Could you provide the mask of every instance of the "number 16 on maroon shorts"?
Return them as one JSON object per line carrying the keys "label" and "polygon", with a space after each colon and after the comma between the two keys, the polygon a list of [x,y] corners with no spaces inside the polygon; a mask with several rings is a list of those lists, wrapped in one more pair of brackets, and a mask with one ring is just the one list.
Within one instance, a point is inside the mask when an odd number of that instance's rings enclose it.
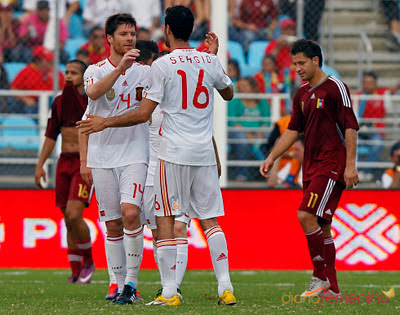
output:
{"label": "number 16 on maroon shorts", "polygon": [[338,204],[342,193],[345,188],[345,185],[328,177],[324,176],[316,176],[310,181],[304,183],[303,190],[303,198],[298,210],[306,211],[324,219],[330,223]]}

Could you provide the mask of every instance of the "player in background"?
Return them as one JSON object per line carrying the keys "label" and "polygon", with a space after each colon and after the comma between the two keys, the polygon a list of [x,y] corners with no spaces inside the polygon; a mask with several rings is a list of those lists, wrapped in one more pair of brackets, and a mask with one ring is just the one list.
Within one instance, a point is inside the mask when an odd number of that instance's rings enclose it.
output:
{"label": "player in background", "polygon": [[83,75],[87,67],[84,63],[78,60],[72,60],[66,64],[66,84],[61,95],[57,96],[53,102],[46,131],[45,138],[35,171],[35,183],[42,189],[41,178],[46,182],[46,173],[42,166],[50,155],[55,145],[57,138],[60,133],[62,137],[61,155],[58,161],[56,175],[56,206],[60,208],[63,213],[67,230],[68,257],[72,272],[68,282],[89,283],[95,269],[92,257],[92,247],[89,229],[82,216],[84,209],[89,205],[91,197],[91,186],[86,184],[80,175],[78,132],[75,127],[77,121],[80,120],[87,106],[87,97],[84,91]]}
{"label": "player in background", "polygon": [[175,266],[177,253],[174,232],[174,218],[188,211],[190,218],[199,218],[200,224],[206,235],[218,284],[219,304],[228,305],[236,304],[229,273],[227,246],[225,236],[217,221],[216,217],[224,215],[223,201],[219,185],[215,155],[212,143],[212,127],[215,87],[225,100],[233,99],[232,82],[225,73],[216,56],[190,48],[188,40],[193,28],[194,17],[191,11],[183,6],[175,6],[167,9],[165,19],[165,35],[167,44],[171,47],[172,52],[156,60],[152,65],[150,73],[150,87],[138,110],[120,116],[107,118],[89,115],[89,120],[78,121],[78,127],[87,134],[99,131],[108,127],[120,127],[138,124],[146,122],[158,104],[164,112],[161,141],[154,185],[155,194],[154,199],[158,234],[157,253],[160,272],[162,276],[162,294],[149,304],[156,305],[180,305],[181,297],[177,291]]}
{"label": "player in background", "polygon": [[[86,136],[80,133],[81,151],[81,167],[85,174],[85,168],[90,168],[98,203],[100,221],[106,222],[107,236],[106,242],[108,263],[115,274],[120,294],[113,300],[112,304],[132,304],[134,300],[139,298],[137,291],[138,274],[143,254],[143,227],[141,221],[141,207],[149,157],[149,144],[148,123],[126,128],[118,128],[110,129],[91,135],[88,140]],[[136,20],[129,14],[117,14],[109,17],[105,24],[105,28],[107,40],[110,45],[110,57],[95,65],[91,65],[85,73],[85,87],[89,102],[84,118],[90,113],[107,117],[114,116],[137,110],[139,103],[142,98],[142,91],[146,86],[150,67],[134,62],[140,51],[135,49],[136,37]]]}
{"label": "player in background", "polygon": [[308,82],[300,87],[293,100],[293,110],[288,129],[283,133],[275,147],[260,167],[260,173],[267,178],[275,160],[287,151],[297,139],[299,134],[304,133],[303,184],[303,198],[297,212],[299,221],[307,238],[309,251],[314,269],[310,284],[302,295],[306,297],[319,295],[328,290],[330,294],[335,295],[340,293],[336,277],[335,260],[336,252],[331,232],[331,222],[343,190],[357,185],[359,181],[355,164],[358,123],[354,114],[347,85],[333,76],[325,74],[321,69],[323,60],[320,46],[313,41],[301,39],[295,42],[291,51],[293,61],[296,71],[303,81]]}

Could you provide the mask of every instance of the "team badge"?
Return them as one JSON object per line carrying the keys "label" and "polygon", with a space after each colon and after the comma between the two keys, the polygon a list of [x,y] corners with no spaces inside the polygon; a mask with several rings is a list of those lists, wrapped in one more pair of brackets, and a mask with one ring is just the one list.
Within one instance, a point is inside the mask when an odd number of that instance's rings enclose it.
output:
{"label": "team badge", "polygon": [[316,109],[317,108],[319,109],[324,108],[324,99],[318,98],[317,103]]}
{"label": "team badge", "polygon": [[112,100],[115,98],[115,92],[113,88],[112,88],[106,92],[106,95],[107,99],[111,101]]}

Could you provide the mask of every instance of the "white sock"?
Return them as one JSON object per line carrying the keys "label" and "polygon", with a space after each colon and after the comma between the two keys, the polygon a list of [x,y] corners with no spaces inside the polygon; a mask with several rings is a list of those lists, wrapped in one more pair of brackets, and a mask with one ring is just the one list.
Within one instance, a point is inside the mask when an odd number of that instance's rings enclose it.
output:
{"label": "white sock", "polygon": [[188,240],[185,238],[176,238],[177,246],[176,270],[176,280],[178,288],[179,288],[182,282],[186,270],[188,259]]}
{"label": "white sock", "polygon": [[109,263],[109,259],[108,246],[106,244],[107,242],[105,241],[105,251],[107,264],[107,268],[109,276],[109,285],[114,284],[112,283],[117,283],[117,281],[114,273]]}
{"label": "white sock", "polygon": [[[153,251],[155,262],[157,266],[158,271],[159,269],[159,267],[157,253],[157,246],[156,242],[153,241]],[[160,276],[160,280],[162,284],[161,272],[159,270]]]}
{"label": "white sock", "polygon": [[124,229],[124,237],[123,241],[125,250],[126,258],[126,267],[127,271],[125,280],[125,284],[132,282],[137,289],[138,275],[143,255],[143,225],[141,227],[135,230],[131,231]]}
{"label": "white sock", "polygon": [[118,284],[118,292],[122,292],[124,286],[124,282],[126,274],[126,265],[125,252],[123,242],[123,235],[115,237],[107,236],[106,243],[105,242],[108,264],[108,265],[112,270],[115,276],[116,280]]}
{"label": "white sock", "polygon": [[217,225],[205,231],[205,233],[209,247],[212,262],[214,270],[218,283],[218,293],[220,297],[225,290],[231,290],[233,293],[233,288],[230,280],[228,258],[228,254],[227,245],[224,233],[220,227]]}
{"label": "white sock", "polygon": [[161,275],[163,291],[162,292],[162,296],[167,299],[171,298],[177,293],[176,274],[176,258],[177,254],[176,243],[175,239],[166,239],[157,241],[157,253],[159,268]]}

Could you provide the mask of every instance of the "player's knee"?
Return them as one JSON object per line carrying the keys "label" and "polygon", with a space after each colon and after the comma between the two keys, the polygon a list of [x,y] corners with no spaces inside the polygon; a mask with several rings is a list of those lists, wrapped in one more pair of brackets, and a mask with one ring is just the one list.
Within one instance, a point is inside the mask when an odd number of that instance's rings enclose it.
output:
{"label": "player's knee", "polygon": [[123,227],[122,220],[120,219],[115,220],[107,221],[106,224],[107,231],[107,235],[112,236],[118,236],[122,234],[123,232]]}
{"label": "player's knee", "polygon": [[174,231],[175,237],[186,237],[187,231],[187,229],[186,224],[178,221],[176,221],[174,227]]}
{"label": "player's knee", "polygon": [[83,220],[82,215],[80,211],[76,211],[75,209],[67,209],[66,214],[66,218],[67,216],[68,220],[71,225],[75,225],[76,224],[82,220]]}
{"label": "player's knee", "polygon": [[316,223],[316,216],[312,214],[302,210],[298,210],[297,212],[297,216],[300,223],[303,227],[308,225]]}

